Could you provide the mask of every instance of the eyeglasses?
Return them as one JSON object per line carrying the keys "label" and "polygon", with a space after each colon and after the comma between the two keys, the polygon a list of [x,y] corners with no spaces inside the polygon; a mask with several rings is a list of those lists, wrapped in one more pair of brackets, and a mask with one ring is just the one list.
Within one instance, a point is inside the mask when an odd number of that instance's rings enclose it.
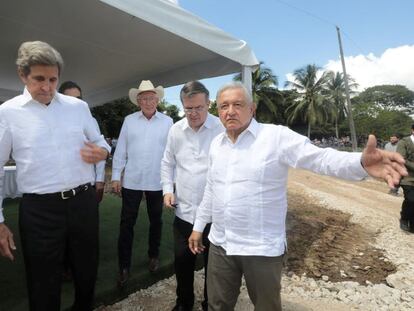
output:
{"label": "eyeglasses", "polygon": [[194,112],[198,113],[204,111],[205,109],[205,107],[203,106],[198,106],[200,107],[185,108],[183,109],[185,113],[190,114]]}
{"label": "eyeglasses", "polygon": [[157,97],[139,97],[138,100],[140,102],[153,102],[157,100]]}

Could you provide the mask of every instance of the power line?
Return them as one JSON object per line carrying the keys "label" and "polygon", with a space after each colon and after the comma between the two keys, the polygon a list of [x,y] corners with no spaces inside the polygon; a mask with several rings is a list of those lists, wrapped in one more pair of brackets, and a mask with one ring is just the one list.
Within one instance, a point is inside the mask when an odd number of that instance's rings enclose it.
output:
{"label": "power line", "polygon": [[315,14],[310,12],[306,10],[291,4],[281,0],[275,0],[293,9],[301,12],[312,17],[321,21],[324,23],[328,24],[331,26],[336,27],[335,23],[332,22]]}
{"label": "power line", "polygon": [[[364,55],[368,54],[352,39],[349,34],[347,34],[341,27],[341,31],[347,38],[351,43],[352,44]],[[366,57],[368,60],[370,59]]]}
{"label": "power line", "polygon": [[[299,11],[311,17],[331,26],[336,28],[337,24],[332,22],[325,18],[319,16],[315,14],[297,6],[293,5],[282,0],[275,0],[278,2],[283,4],[284,5],[289,7],[294,10]],[[365,53],[363,49],[350,37],[350,35],[343,31],[341,27],[341,31],[354,46],[364,55],[365,55]]]}

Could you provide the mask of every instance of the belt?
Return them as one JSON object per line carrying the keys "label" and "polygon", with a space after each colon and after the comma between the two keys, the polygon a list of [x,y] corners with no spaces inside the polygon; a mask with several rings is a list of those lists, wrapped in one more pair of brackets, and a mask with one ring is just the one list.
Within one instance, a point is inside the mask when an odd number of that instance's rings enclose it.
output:
{"label": "belt", "polygon": [[74,197],[78,194],[87,190],[92,187],[91,183],[85,183],[87,184],[80,185],[77,187],[64,191],[54,193],[38,194],[26,193],[22,195],[27,196],[37,196],[48,197],[59,198],[63,200],[66,200]]}

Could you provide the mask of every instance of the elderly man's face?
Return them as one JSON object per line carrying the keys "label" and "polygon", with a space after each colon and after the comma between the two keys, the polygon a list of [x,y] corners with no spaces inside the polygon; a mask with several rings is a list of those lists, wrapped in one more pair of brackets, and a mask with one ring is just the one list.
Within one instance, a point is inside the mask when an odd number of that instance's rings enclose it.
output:
{"label": "elderly man's face", "polygon": [[158,98],[155,92],[149,91],[148,91],[140,93],[137,97],[137,100],[138,104],[141,109],[143,114],[147,117],[151,117],[156,111],[156,108],[158,104]]}
{"label": "elderly man's face", "polygon": [[254,103],[248,103],[246,98],[242,89],[235,88],[233,89],[228,89],[221,93],[217,100],[217,105],[220,119],[226,129],[228,133],[237,136],[244,130],[248,127],[254,112]]}
{"label": "elderly man's face", "polygon": [[26,76],[22,73],[18,73],[23,83],[25,84],[28,91],[31,95],[33,99],[43,104],[49,104],[53,98],[58,84],[59,78],[59,70],[57,66],[38,65],[30,66],[30,73]]}
{"label": "elderly man's face", "polygon": [[204,123],[207,117],[208,111],[209,102],[205,94],[201,93],[192,95],[191,97],[183,97],[182,102],[183,100],[183,106],[186,116],[189,125],[192,129],[197,131]]}

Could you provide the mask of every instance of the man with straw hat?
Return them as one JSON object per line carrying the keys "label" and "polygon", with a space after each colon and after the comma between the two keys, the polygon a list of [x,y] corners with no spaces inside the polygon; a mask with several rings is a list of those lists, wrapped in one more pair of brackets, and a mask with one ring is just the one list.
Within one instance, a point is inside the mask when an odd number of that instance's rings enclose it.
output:
{"label": "man with straw hat", "polygon": [[156,108],[164,93],[162,85],[155,87],[150,80],[143,80],[138,87],[130,89],[129,94],[130,101],[138,106],[141,110],[127,116],[123,123],[113,159],[112,174],[112,187],[114,192],[122,195],[122,205],[119,237],[118,242],[119,276],[118,285],[121,287],[125,285],[128,279],[130,270],[134,229],[142,196],[145,194],[148,215],[150,220],[148,253],[149,261],[148,267],[150,272],[156,272],[159,267],[159,248],[161,239],[163,198],[160,177],[160,166],[167,139],[168,132],[173,123],[171,118],[157,111]]}

